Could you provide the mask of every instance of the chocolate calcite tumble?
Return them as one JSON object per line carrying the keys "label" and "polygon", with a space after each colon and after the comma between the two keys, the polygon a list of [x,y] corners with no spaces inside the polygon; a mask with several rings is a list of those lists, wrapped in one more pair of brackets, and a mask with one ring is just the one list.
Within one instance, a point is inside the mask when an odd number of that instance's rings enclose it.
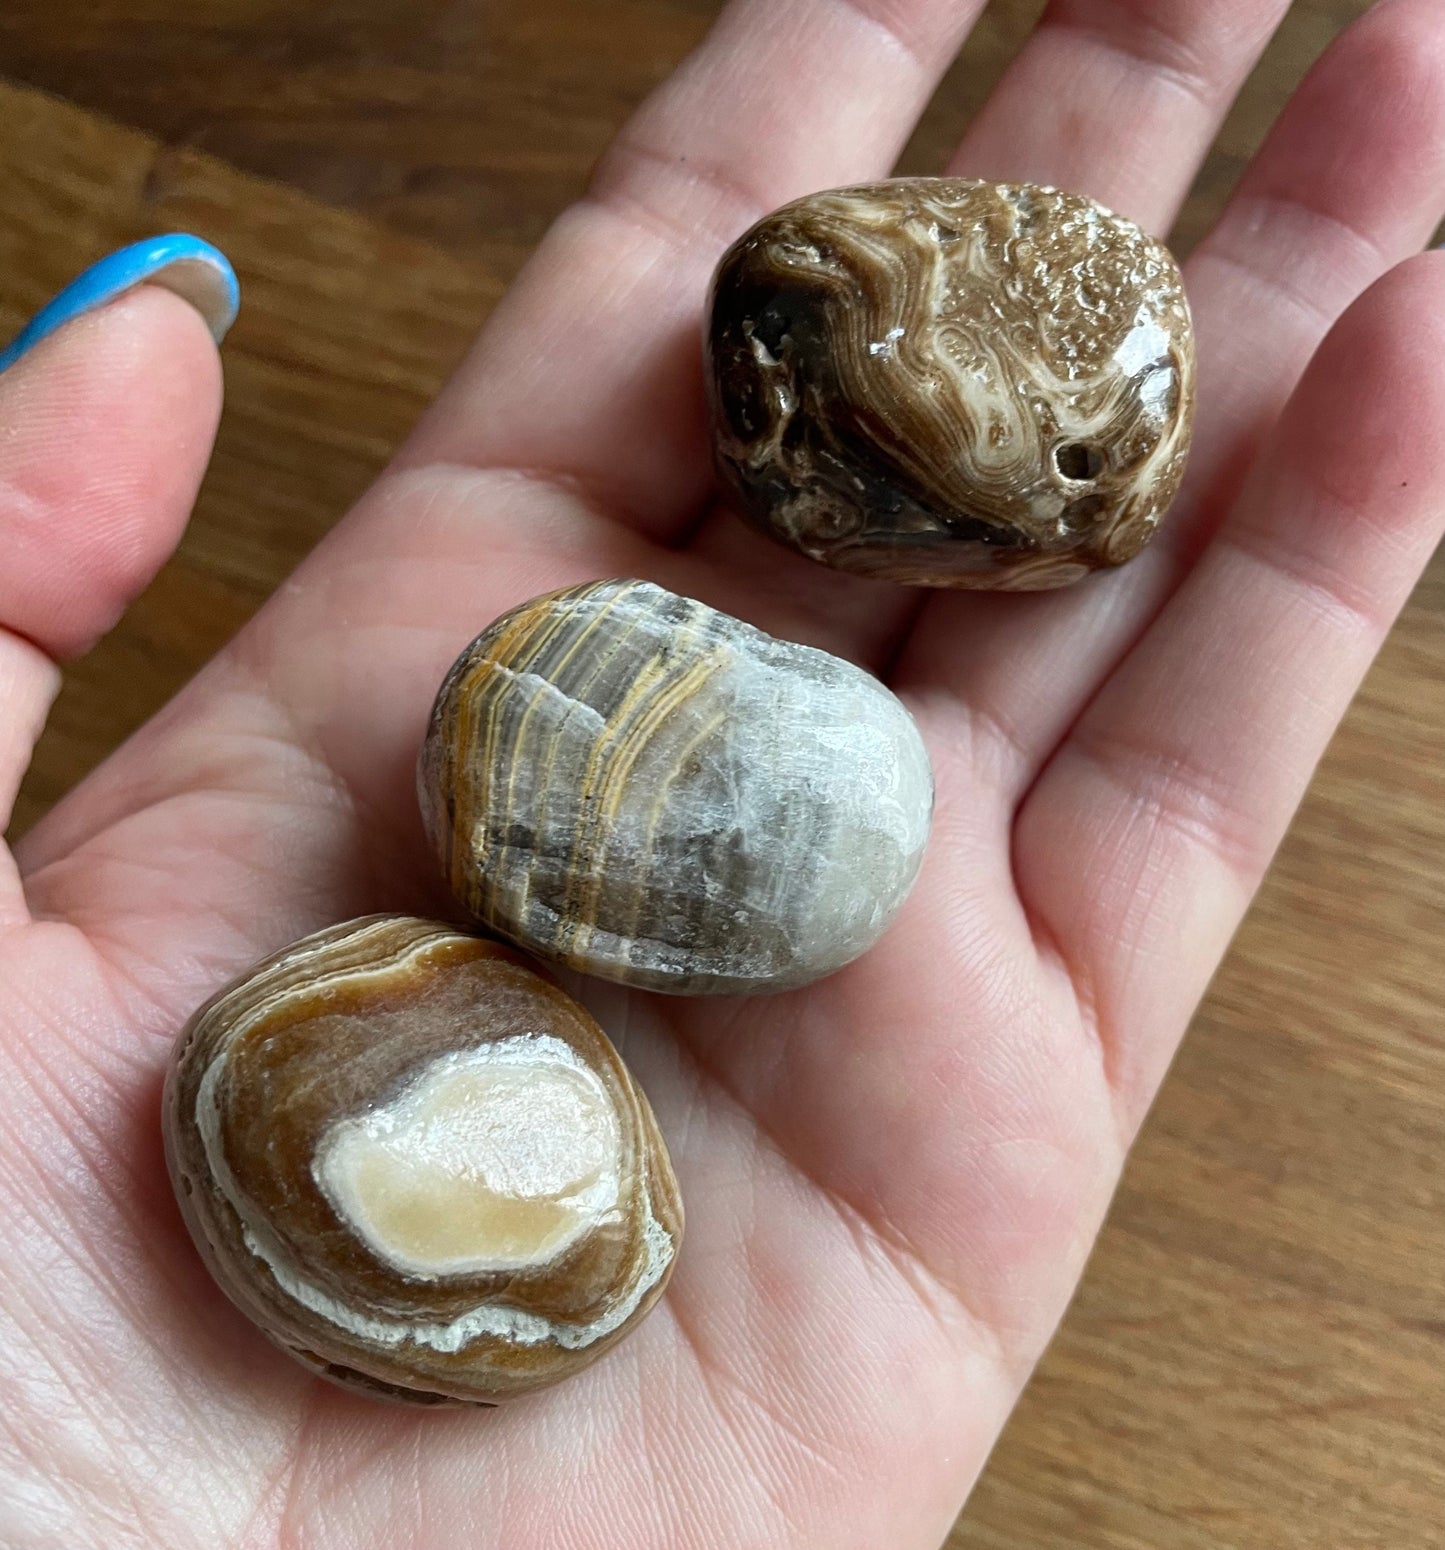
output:
{"label": "chocolate calcite tumble", "polygon": [[218,1283],[276,1344],[320,1376],[376,1397],[418,1403],[493,1403],[556,1383],[587,1366],[634,1327],[662,1294],[680,1243],[683,1214],[668,1156],[646,1099],[588,1013],[509,948],[442,924],[405,916],[373,916],[315,933],[259,964],[198,1010],[179,1039],[167,1079],[164,1126],[168,1164],[187,1226]]}
{"label": "chocolate calcite tumble", "polygon": [[1178,267],[1163,244],[1089,200],[1048,188],[950,179],[901,179],[808,196],[765,218],[728,249],[715,274],[708,334],[709,372],[718,463],[748,518],[781,542],[836,569],[918,585],[1029,590],[1057,588],[1132,558],[1146,544],[1178,490],[1191,437],[1195,371],[1192,325]]}

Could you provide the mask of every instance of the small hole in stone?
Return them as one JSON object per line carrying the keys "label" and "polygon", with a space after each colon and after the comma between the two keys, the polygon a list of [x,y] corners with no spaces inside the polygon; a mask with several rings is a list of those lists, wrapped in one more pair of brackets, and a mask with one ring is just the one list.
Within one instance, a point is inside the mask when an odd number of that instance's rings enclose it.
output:
{"label": "small hole in stone", "polygon": [[1071,443],[1056,447],[1054,454],[1055,465],[1061,477],[1076,482],[1086,482],[1094,478],[1102,469],[1103,461],[1097,449],[1085,443]]}

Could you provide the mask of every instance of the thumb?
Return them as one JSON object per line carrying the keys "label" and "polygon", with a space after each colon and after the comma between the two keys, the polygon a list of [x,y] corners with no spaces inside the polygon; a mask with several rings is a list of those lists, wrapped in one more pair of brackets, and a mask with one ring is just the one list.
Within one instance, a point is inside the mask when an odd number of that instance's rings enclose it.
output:
{"label": "thumb", "polygon": [[[221,401],[221,376],[215,342],[234,318],[238,287],[225,257],[195,238],[171,237],[126,248],[87,271],[48,306],[0,357],[0,831],[4,825],[58,681],[56,663],[87,650],[152,578],[179,541],[212,447]],[[14,893],[13,872],[0,860],[0,919]]]}

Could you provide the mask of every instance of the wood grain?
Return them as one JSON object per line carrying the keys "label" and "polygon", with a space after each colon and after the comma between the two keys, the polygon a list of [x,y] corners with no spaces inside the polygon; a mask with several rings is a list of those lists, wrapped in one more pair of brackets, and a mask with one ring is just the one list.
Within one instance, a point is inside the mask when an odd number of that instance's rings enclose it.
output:
{"label": "wood grain", "polygon": [[[1445,1496],[1445,1186],[1445,1066],[1437,940],[1445,897],[1444,566],[1436,562],[1345,724],[1150,1120],[1079,1296],[950,1542],[954,1550],[1431,1550]],[[124,122],[127,128],[36,93],[0,87],[0,333],[6,333],[88,259],[144,231],[189,227],[223,244],[241,268],[247,306],[227,348],[228,410],[217,459],[181,554],[98,651],[72,670],[23,795],[17,826],[28,823],[153,708],[237,627],[362,489],[454,363],[472,331],[629,106],[699,36],[713,0],[437,0],[181,5],[178,0],[10,0],[0,15],[0,70]],[[1295,79],[1363,0],[1300,3],[1223,133],[1179,228],[1183,246],[1202,231]],[[935,167],[1041,7],[1021,0],[992,7],[907,152],[907,170]]]}
{"label": "wood grain", "polygon": [[[152,133],[169,147],[203,151],[477,260],[508,279],[558,210],[581,190],[591,166],[632,105],[700,39],[722,0],[328,0],[269,0],[264,5],[202,0],[8,0],[0,10],[0,72]],[[1228,120],[1178,230],[1182,247],[1195,241],[1308,63],[1340,28],[1367,8],[1368,0],[1299,0],[1280,30],[1258,75]],[[1044,0],[1001,0],[986,11],[904,155],[902,171],[935,172],[1044,8]]]}

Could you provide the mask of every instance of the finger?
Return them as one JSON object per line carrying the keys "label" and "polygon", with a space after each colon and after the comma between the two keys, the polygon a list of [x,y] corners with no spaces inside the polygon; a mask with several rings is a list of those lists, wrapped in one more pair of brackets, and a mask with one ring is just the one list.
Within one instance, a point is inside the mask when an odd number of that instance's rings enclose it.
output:
{"label": "finger", "polygon": [[622,516],[652,535],[671,536],[693,521],[710,483],[698,348],[699,318],[711,269],[729,241],[765,212],[801,192],[886,173],[984,0],[734,0],[696,53],[643,105],[604,159],[588,195],[560,219],[451,385],[403,454],[406,462],[448,462],[520,469],[591,495],[601,512]]}
{"label": "finger", "polygon": [[[170,236],[130,245],[87,269],[40,312],[0,356],[6,413],[4,570],[0,572],[0,621],[54,656],[72,656],[88,648],[171,550],[211,444],[220,400],[215,347],[234,321],[239,290],[231,266],[217,250],[191,236]],[[155,495],[163,496],[165,526],[148,507]],[[200,403],[178,413],[199,385]],[[167,290],[187,305],[165,298]]]}
{"label": "finger", "polygon": [[[6,354],[9,366],[0,377],[0,716],[0,828],[7,817],[58,681],[55,662],[86,650],[157,571],[180,535],[209,453],[219,408],[220,378],[215,347],[196,308],[150,283],[106,304],[125,265],[116,254],[56,299]],[[18,895],[7,857],[3,889],[7,908],[18,908]]]}
{"label": "finger", "polygon": [[1312,363],[1238,504],[1190,577],[1083,717],[1036,785],[1020,815],[1014,843],[1019,886],[1044,934],[1087,987],[1116,1082],[1137,1119],[1295,809],[1334,728],[1445,527],[1445,256],[1416,257],[1380,282],[1345,317]]}
{"label": "finger", "polygon": [[965,706],[970,740],[1000,800],[1010,810],[1100,683],[1178,584],[1199,537],[1229,506],[1247,467],[1332,321],[1384,271],[1421,247],[1445,208],[1445,16],[1436,0],[1386,0],[1336,41],[1289,104],[1221,220],[1186,267],[1200,346],[1200,414],[1185,489],[1154,545],[1122,572],[1085,583],[1071,592],[1033,597],[951,596],[931,600],[900,665],[900,682]]}
{"label": "finger", "polygon": [[1342,36],[1306,80],[1214,228],[1190,257],[1188,288],[1205,327],[1203,370],[1216,384],[1213,412],[1202,417],[1193,447],[1198,476],[1190,488],[1194,497],[1164,530],[1163,541],[1191,553],[1240,480],[1328,330],[1355,299],[1400,261],[1421,249],[1445,214],[1445,9],[1435,0],[1382,0]]}
{"label": "finger", "polygon": [[1032,38],[1010,67],[959,147],[949,170],[999,181],[1036,181],[1087,194],[1157,233],[1167,231],[1233,99],[1288,8],[1288,0],[1052,0]]}

